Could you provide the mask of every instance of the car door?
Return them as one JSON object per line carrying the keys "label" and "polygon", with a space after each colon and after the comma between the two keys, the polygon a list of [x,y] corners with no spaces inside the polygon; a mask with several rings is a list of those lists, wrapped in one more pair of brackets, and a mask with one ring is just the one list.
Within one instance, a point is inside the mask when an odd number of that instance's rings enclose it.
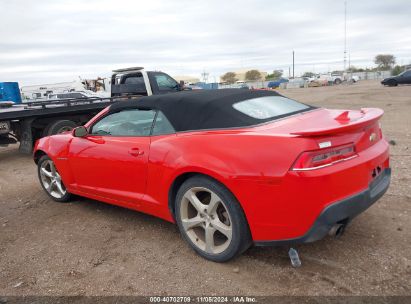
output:
{"label": "car door", "polygon": [[148,160],[150,144],[150,134],[155,114],[154,110],[125,109],[118,112],[108,114],[93,124],[89,129],[89,134],[84,137],[74,137],[69,147],[69,161],[75,183],[74,187],[82,192],[128,203],[138,203],[144,194],[146,186]]}
{"label": "car door", "polygon": [[403,82],[401,83],[407,84],[411,84],[411,69],[410,71],[406,71],[403,76]]}

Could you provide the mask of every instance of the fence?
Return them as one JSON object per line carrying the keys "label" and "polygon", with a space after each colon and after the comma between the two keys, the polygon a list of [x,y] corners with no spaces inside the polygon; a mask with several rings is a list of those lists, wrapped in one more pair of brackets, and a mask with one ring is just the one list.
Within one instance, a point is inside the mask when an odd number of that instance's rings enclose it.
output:
{"label": "fence", "polygon": [[[201,83],[195,84],[204,89],[215,89],[238,88],[247,87],[251,89],[267,88],[270,81],[266,81],[260,80],[262,81],[249,81],[242,83],[228,84],[208,83],[210,84]],[[354,76],[358,76],[360,80],[380,80],[391,76],[391,71],[378,71],[374,72],[361,72],[349,73],[346,75],[346,79],[350,79]],[[284,87],[293,88],[303,87],[306,85],[302,85],[298,82],[290,83],[292,82],[284,84],[279,87],[286,88]]]}
{"label": "fence", "polygon": [[357,76],[361,79],[359,80],[377,80],[386,78],[390,76],[391,76],[391,71],[380,71],[376,72],[361,72],[349,73],[349,75]]}

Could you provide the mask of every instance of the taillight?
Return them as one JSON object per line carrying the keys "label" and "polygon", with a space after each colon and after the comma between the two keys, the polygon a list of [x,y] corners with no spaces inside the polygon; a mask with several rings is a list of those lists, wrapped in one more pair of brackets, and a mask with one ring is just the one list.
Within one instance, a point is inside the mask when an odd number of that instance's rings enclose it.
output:
{"label": "taillight", "polygon": [[329,148],[312,151],[307,151],[302,153],[295,162],[292,168],[293,171],[304,171],[317,169],[322,168],[346,160],[353,158],[357,156],[354,144],[350,143],[351,144],[347,144]]}

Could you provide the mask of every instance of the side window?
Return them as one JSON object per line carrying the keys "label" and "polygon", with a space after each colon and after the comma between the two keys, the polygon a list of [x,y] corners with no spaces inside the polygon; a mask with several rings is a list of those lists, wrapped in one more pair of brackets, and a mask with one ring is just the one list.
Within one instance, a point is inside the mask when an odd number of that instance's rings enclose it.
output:
{"label": "side window", "polygon": [[93,125],[90,133],[94,135],[115,136],[149,136],[152,126],[155,115],[155,111],[151,110],[129,109],[107,115]]}
{"label": "side window", "polygon": [[126,75],[124,79],[123,80],[123,84],[134,85],[144,85],[144,79],[141,73],[137,73],[137,74]]}
{"label": "side window", "polygon": [[158,87],[159,91],[170,91],[177,90],[178,88],[178,84],[175,80],[168,76],[164,74],[159,74],[154,76],[156,82]]}
{"label": "side window", "polygon": [[143,94],[147,94],[146,86],[144,80],[143,75],[140,73],[135,73],[131,74],[124,75],[121,81],[121,93]]}
{"label": "side window", "polygon": [[175,133],[175,131],[173,127],[169,121],[164,114],[160,111],[159,111],[156,118],[156,121],[155,121],[152,133],[153,136],[158,135],[163,135]]}
{"label": "side window", "polygon": [[411,70],[406,72],[404,74],[405,77],[411,77]]}

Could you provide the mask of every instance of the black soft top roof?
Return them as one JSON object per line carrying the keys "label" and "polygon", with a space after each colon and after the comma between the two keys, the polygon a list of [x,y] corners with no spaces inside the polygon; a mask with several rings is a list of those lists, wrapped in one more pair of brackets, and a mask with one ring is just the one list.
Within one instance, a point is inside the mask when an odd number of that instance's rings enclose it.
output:
{"label": "black soft top roof", "polygon": [[259,124],[279,118],[257,119],[244,114],[233,108],[233,104],[244,100],[268,96],[282,96],[274,91],[260,91],[240,89],[221,89],[219,90],[202,90],[184,91],[173,93],[143,97],[137,100],[134,100],[118,102],[110,106],[109,112],[117,112],[126,109],[140,108],[141,109],[156,109],[162,111],[176,130],[181,131],[243,127]]}

